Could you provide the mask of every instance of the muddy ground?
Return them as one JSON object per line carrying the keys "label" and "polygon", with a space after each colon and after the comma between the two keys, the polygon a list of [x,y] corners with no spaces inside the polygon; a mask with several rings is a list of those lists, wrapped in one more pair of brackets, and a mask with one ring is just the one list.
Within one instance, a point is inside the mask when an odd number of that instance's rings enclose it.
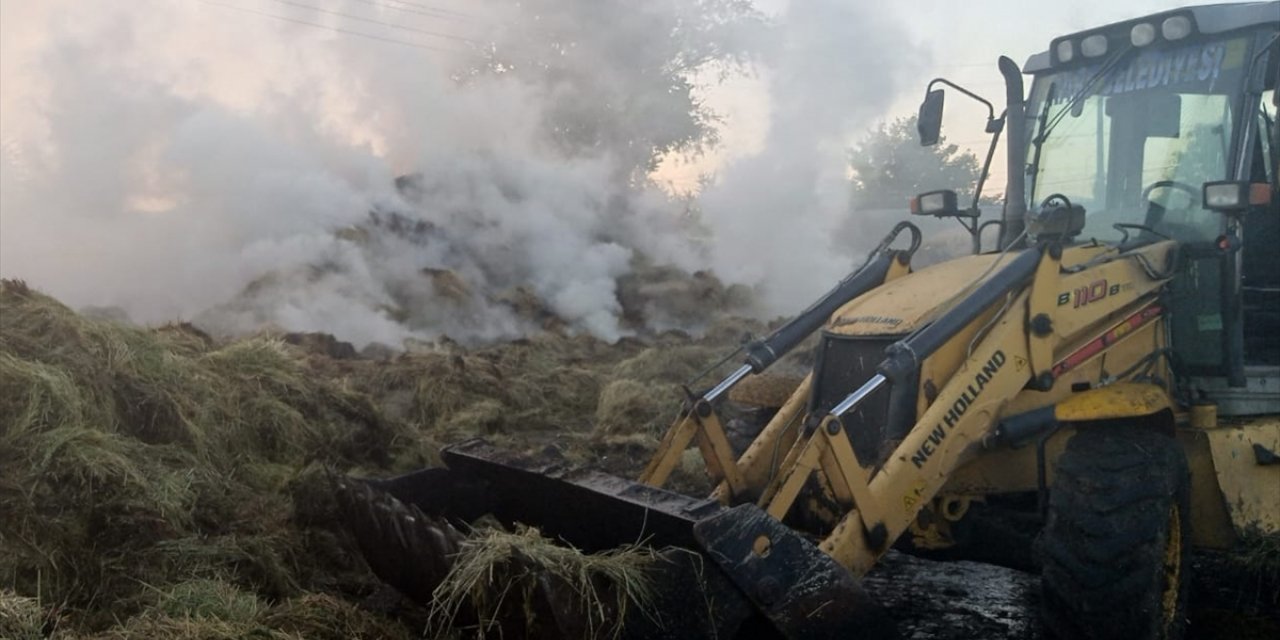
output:
{"label": "muddy ground", "polygon": [[[884,603],[903,638],[960,640],[973,638],[1014,639],[1048,638],[1037,621],[1039,579],[1035,574],[985,563],[965,561],[931,561],[892,551],[864,580],[864,585]],[[1195,554],[1190,608],[1186,634],[1187,640],[1263,639],[1280,637],[1280,613],[1276,609],[1275,581],[1268,587],[1218,553],[1202,552]]]}

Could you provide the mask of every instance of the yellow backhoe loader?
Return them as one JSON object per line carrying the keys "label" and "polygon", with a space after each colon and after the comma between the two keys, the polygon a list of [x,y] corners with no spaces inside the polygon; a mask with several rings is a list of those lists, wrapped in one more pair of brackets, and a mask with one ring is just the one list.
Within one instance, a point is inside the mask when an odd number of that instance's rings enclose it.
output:
{"label": "yellow backhoe loader", "polygon": [[[486,513],[505,523],[524,522],[587,552],[640,542],[661,550],[661,619],[626,620],[623,637],[877,638],[893,631],[858,580],[893,546],[939,554],[971,541],[975,521],[996,508],[1025,509],[1038,529],[1033,563],[1041,569],[1044,631],[1059,637],[1178,638],[1184,628],[1191,546],[1230,547],[1242,536],[1280,534],[1280,130],[1275,121],[1280,63],[1280,2],[1183,8],[1063,36],[1020,68],[1007,57],[998,61],[1007,89],[1005,112],[945,78],[929,83],[918,121],[923,144],[937,142],[947,88],[986,104],[991,145],[982,174],[984,181],[1003,132],[1008,146],[1006,201],[1000,219],[981,222],[977,193],[966,209],[950,189],[921,194],[910,203],[913,215],[956,219],[973,236],[974,254],[914,271],[910,263],[921,236],[915,224],[901,222],[860,268],[774,334],[747,347],[743,365],[710,389],[692,394],[637,481],[515,457],[478,440],[451,445],[441,455],[446,466],[388,480],[339,480],[339,493],[352,529],[374,571],[405,592],[426,602],[456,553],[459,526]],[[739,382],[758,375],[816,331],[815,365],[742,452],[727,437],[721,407]],[[709,495],[688,496],[663,488],[686,450],[696,445],[717,488]]]}

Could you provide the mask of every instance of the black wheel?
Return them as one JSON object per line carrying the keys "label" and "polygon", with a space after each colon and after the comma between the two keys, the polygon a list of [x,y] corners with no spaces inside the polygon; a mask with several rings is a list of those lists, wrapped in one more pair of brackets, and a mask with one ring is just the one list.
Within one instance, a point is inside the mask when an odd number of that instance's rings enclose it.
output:
{"label": "black wheel", "polygon": [[1048,517],[1036,545],[1042,568],[1042,616],[1045,632],[1052,638],[1180,639],[1184,628],[1190,564],[1189,472],[1183,451],[1172,437],[1131,425],[1110,425],[1079,430],[1059,459],[1050,493]]}

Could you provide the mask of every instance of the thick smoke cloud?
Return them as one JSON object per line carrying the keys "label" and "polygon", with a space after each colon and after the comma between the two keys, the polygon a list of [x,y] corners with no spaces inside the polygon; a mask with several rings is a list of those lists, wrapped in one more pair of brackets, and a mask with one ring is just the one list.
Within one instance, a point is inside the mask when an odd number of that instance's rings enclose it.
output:
{"label": "thick smoke cloud", "polygon": [[[293,330],[324,330],[356,342],[398,343],[408,337],[483,340],[525,334],[538,326],[518,309],[531,298],[571,328],[613,339],[625,334],[617,284],[644,259],[690,271],[711,266],[724,280],[760,286],[774,311],[791,310],[850,263],[852,257],[822,236],[843,206],[843,136],[868,122],[888,100],[889,65],[871,63],[891,49],[892,30],[865,11],[829,1],[797,3],[762,37],[760,67],[770,80],[774,117],[763,154],[730,167],[703,206],[710,239],[692,231],[681,204],[650,187],[617,187],[626,165],[608,152],[567,154],[548,146],[541,128],[557,96],[500,74],[457,82],[468,44],[408,30],[360,29],[432,48],[403,46],[268,17],[260,12],[340,28],[361,26],[313,8],[391,22],[405,19],[378,2],[227,2],[259,13],[231,10],[219,3],[148,0],[87,5],[71,0],[0,4],[3,169],[0,173],[0,275],[25,279],[74,305],[120,306],[139,322],[196,318],[222,330],[249,331],[269,324]],[[467,18],[445,30],[482,40],[506,18],[500,3],[466,3]],[[597,74],[609,78],[620,60],[601,61]],[[618,25],[619,36],[637,41],[636,25]],[[687,10],[689,2],[654,3],[663,11]]]}
{"label": "thick smoke cloud", "polygon": [[[758,285],[768,312],[784,314],[800,309],[848,271],[888,228],[849,224],[848,142],[864,131],[907,86],[916,87],[920,52],[912,50],[904,33],[875,3],[832,0],[793,1],[782,17],[764,74],[771,103],[769,128],[760,152],[733,162],[723,170],[717,183],[703,194],[702,207],[716,239],[711,254],[713,268],[722,278]],[[840,237],[836,231],[853,226],[861,232],[858,237]]]}

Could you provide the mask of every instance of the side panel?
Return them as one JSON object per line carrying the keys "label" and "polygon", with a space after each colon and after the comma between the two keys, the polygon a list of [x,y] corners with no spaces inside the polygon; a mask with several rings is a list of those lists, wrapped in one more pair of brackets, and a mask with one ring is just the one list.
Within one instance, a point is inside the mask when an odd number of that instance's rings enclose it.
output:
{"label": "side panel", "polygon": [[1269,416],[1204,431],[1209,442],[1216,476],[1236,533],[1280,533],[1280,457],[1280,416]]}
{"label": "side panel", "polygon": [[[1055,387],[1048,393],[1025,390],[1011,400],[1004,415],[1016,414],[1059,401],[1069,396],[1077,384],[1094,386],[1125,371],[1168,344],[1163,322],[1156,318],[1132,328],[1127,324],[1127,319],[1145,314],[1145,310],[1155,308],[1147,301],[1142,301],[1111,314],[1092,332],[1083,334],[1056,350],[1054,367]],[[1171,378],[1167,370],[1167,361],[1162,358],[1152,362],[1151,373],[1168,383]],[[1089,355],[1089,346],[1103,339],[1107,343],[1102,350]],[[1108,339],[1121,328],[1126,329],[1119,337]]]}

